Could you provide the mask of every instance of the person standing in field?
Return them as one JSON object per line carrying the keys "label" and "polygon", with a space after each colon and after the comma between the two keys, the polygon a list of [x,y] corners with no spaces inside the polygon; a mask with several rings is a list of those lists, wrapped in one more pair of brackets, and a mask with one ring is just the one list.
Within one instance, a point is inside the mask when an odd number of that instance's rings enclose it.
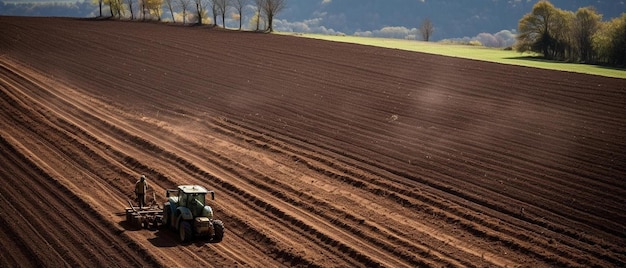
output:
{"label": "person standing in field", "polygon": [[145,196],[148,186],[145,175],[141,175],[140,179],[136,183],[135,187],[135,191],[139,203],[139,207],[141,208],[145,206]]}

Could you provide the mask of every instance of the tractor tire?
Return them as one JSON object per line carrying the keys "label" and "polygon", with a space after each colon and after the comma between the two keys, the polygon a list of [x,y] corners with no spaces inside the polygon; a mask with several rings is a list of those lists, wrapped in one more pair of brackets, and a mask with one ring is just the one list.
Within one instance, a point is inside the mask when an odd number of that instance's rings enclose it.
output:
{"label": "tractor tire", "polygon": [[151,225],[153,230],[154,230],[158,229],[160,221],[159,220],[157,217],[155,217],[152,222]]}
{"label": "tractor tire", "polygon": [[221,242],[223,238],[224,232],[224,225],[222,221],[220,220],[214,220],[213,223],[215,234],[212,239],[211,242],[216,243]]}
{"label": "tractor tire", "polygon": [[163,214],[162,221],[164,225],[168,228],[171,228],[171,213],[170,206],[168,205],[166,205],[163,210]]}
{"label": "tractor tire", "polygon": [[192,228],[190,222],[188,221],[181,220],[180,224],[179,225],[179,237],[182,243],[186,243],[191,241],[193,235],[192,230]]}
{"label": "tractor tire", "polygon": [[126,212],[126,220],[128,223],[132,223],[133,217],[132,210],[127,209]]}
{"label": "tractor tire", "polygon": [[142,227],[142,220],[141,216],[137,215],[135,215],[134,217],[133,215],[132,225],[134,230],[140,230]]}

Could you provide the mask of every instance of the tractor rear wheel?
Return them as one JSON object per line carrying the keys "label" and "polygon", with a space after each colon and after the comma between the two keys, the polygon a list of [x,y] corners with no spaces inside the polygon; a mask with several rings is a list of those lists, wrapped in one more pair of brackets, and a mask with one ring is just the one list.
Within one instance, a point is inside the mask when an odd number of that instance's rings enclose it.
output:
{"label": "tractor rear wheel", "polygon": [[222,221],[220,220],[214,220],[213,223],[213,225],[215,233],[214,237],[212,238],[212,242],[217,243],[222,241],[224,233],[224,225]]}
{"label": "tractor rear wheel", "polygon": [[179,225],[179,237],[181,241],[181,242],[185,243],[190,241],[192,238],[192,230],[190,222],[182,220],[181,219],[181,223]]}

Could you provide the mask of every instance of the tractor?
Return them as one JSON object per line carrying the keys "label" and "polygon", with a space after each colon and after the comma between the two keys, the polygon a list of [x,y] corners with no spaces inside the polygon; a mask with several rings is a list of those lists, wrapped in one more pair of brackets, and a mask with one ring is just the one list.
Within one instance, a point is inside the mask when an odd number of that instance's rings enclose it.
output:
{"label": "tractor", "polygon": [[210,194],[212,201],[215,197],[215,193],[199,185],[181,185],[176,189],[167,189],[166,194],[168,201],[164,203],[163,212],[162,223],[167,227],[178,231],[180,240],[184,243],[189,242],[195,237],[204,237],[209,238],[210,242],[217,243],[222,240],[224,232],[224,226],[222,221],[213,219],[213,211],[211,207],[205,203],[207,194]]}

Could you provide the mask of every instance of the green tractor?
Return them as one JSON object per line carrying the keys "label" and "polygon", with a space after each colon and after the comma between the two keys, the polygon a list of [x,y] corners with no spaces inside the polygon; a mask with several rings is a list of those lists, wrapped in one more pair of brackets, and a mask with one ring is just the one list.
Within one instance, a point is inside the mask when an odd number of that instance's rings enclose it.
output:
{"label": "green tractor", "polygon": [[210,193],[212,201],[215,196],[214,191],[209,191],[204,187],[197,185],[182,185],[175,189],[167,189],[166,194],[168,201],[164,203],[162,223],[167,227],[178,231],[180,239],[183,243],[189,242],[195,237],[207,237],[211,243],[217,243],[222,240],[224,232],[224,226],[222,221],[213,219],[213,209],[205,203],[207,194]]}

